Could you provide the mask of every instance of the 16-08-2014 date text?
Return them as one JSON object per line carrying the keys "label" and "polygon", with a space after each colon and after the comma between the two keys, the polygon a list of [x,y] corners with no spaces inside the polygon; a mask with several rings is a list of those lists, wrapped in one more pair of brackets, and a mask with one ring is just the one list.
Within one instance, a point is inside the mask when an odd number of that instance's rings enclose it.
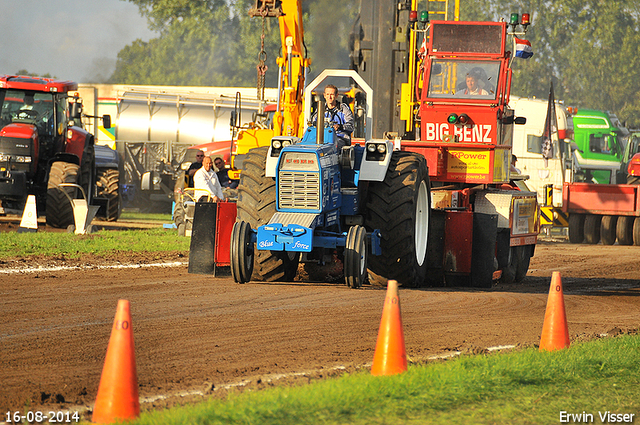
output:
{"label": "16-08-2014 date text", "polygon": [[46,423],[50,424],[55,423],[78,423],[80,420],[80,416],[78,412],[50,411],[29,411],[25,412],[17,411],[7,411],[5,417],[6,423],[21,423],[25,421],[28,423]]}

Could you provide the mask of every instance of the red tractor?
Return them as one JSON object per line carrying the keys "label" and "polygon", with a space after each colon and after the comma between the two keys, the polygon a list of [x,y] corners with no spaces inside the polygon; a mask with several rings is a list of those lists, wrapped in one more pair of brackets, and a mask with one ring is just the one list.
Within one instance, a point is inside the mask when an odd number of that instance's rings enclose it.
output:
{"label": "red tractor", "polygon": [[[73,208],[69,198],[76,199],[84,196],[89,204],[101,200],[101,214],[109,220],[115,220],[119,214],[119,188],[118,157],[107,152],[108,148],[99,146],[104,161],[97,174],[94,136],[81,127],[82,108],[81,101],[75,92],[78,83],[44,78],[26,76],[2,75],[0,79],[0,102],[2,106],[0,118],[0,199],[2,212],[22,212],[28,195],[35,195],[38,211],[45,211],[47,224],[54,227],[64,228],[74,224]],[[110,116],[104,115],[103,119],[105,128],[110,128]],[[78,186],[59,185],[64,183]]]}
{"label": "red tractor", "polygon": [[[467,284],[489,288],[495,279],[508,283],[521,281],[526,275],[539,233],[539,209],[535,193],[530,192],[510,175],[511,146],[514,124],[525,124],[525,118],[516,118],[508,105],[512,78],[512,64],[517,45],[530,23],[528,14],[512,14],[510,22],[483,22],[429,21],[429,12],[418,13],[403,1],[374,0],[363,3],[352,38],[352,67],[372,86],[376,99],[372,113],[373,137],[393,139],[396,149],[423,156],[428,167],[432,213],[429,218],[426,280],[435,284]],[[382,255],[369,262],[371,271],[386,278],[402,279],[389,271],[394,264],[410,264],[414,259],[398,257],[399,252],[410,252],[407,235],[382,223],[375,223],[382,234]],[[389,193],[390,208],[400,202]],[[389,16],[393,16],[394,27],[388,25]]]}

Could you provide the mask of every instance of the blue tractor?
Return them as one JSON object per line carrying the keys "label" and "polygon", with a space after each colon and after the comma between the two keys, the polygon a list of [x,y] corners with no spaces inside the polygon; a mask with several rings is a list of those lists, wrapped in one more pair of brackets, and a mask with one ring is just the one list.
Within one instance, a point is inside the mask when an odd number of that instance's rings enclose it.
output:
{"label": "blue tractor", "polygon": [[[384,283],[391,277],[406,286],[419,286],[425,279],[430,207],[430,187],[426,161],[421,154],[393,150],[395,144],[389,140],[368,140],[362,145],[356,144],[337,150],[333,128],[327,126],[321,131],[310,125],[302,138],[280,136],[273,139],[270,146],[251,150],[245,159],[238,189],[237,219],[232,231],[230,250],[231,273],[235,281],[241,283],[253,280],[278,281],[293,280],[300,261],[323,264],[336,253],[343,263],[345,282],[349,287],[359,288],[368,276],[372,283]],[[320,101],[318,116],[323,116],[323,105]]]}

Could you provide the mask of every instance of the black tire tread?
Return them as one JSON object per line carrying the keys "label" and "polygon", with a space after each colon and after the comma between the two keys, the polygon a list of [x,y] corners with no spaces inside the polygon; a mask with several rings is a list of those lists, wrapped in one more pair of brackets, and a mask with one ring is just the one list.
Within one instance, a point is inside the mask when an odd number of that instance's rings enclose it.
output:
{"label": "black tire tread", "polygon": [[569,227],[568,225],[569,239],[570,243],[579,244],[584,242],[584,224],[585,216],[582,214],[573,213],[569,215]]}
{"label": "black tire tread", "polygon": [[633,245],[636,246],[640,246],[640,217],[636,217],[634,220],[633,227]]}
{"label": "black tire tread", "polygon": [[530,264],[530,260],[533,254],[533,245],[525,245],[520,247],[519,253],[518,260],[515,277],[515,283],[519,283],[523,281],[526,276]]}
{"label": "black tire tread", "polygon": [[361,271],[361,254],[359,251],[364,239],[365,257],[365,264],[367,261],[368,255],[366,241],[366,230],[361,226],[356,225],[350,228],[347,234],[347,238],[344,256],[344,266],[345,282],[347,286],[356,289],[361,287],[366,275],[366,268],[363,274]]}
{"label": "black tire tread", "polygon": [[89,135],[86,139],[81,160],[80,161],[80,167],[78,183],[83,189],[86,195],[88,204],[91,204],[94,192],[94,186],[97,184],[96,177],[95,154],[94,139],[93,135]]}
{"label": "black tire tread", "polygon": [[97,171],[97,189],[96,196],[109,199],[109,208],[104,219],[110,222],[116,221],[120,217],[121,209],[121,199],[119,187],[119,171],[116,169],[101,169]]}
{"label": "black tire tread", "polygon": [[47,225],[57,228],[65,228],[75,223],[73,212],[73,208],[63,190],[73,199],[78,199],[78,188],[70,187],[58,188],[59,183],[70,183],[77,184],[79,176],[80,167],[76,164],[59,161],[52,163],[49,173],[47,188],[46,217]]}
{"label": "black tire tread", "polygon": [[613,216],[607,215],[602,217],[601,222],[600,228],[601,240],[604,245],[613,245],[616,240],[616,228],[618,216]]}
{"label": "black tire tread", "polygon": [[[370,182],[366,204],[365,227],[369,232],[379,228],[381,235],[381,244],[382,256],[369,256],[369,276],[371,284],[386,286],[388,279],[396,279],[400,285],[410,287],[423,286],[426,278],[426,258],[421,267],[416,262],[414,231],[415,227],[414,220],[418,190],[421,181],[425,180],[429,190],[429,184],[426,160],[422,155],[403,151],[394,151],[386,175],[382,182]],[[428,201],[430,206],[430,194]]]}
{"label": "black tire tread", "polygon": [[634,216],[620,216],[617,221],[616,228],[616,237],[620,245],[633,245],[633,230]]}
{"label": "black tire tread", "polygon": [[509,258],[508,262],[502,269],[502,273],[500,279],[500,283],[507,284],[512,284],[516,281],[516,277],[518,265],[518,255],[519,253],[517,249],[519,247],[509,247]]}
{"label": "black tire tread", "polygon": [[585,217],[584,230],[584,242],[588,244],[599,244],[600,238],[601,216],[589,214]]}

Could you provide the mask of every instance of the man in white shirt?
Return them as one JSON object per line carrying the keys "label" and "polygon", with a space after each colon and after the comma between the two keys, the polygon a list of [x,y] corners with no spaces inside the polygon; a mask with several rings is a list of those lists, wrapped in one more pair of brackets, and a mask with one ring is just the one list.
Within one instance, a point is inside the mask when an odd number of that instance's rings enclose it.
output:
{"label": "man in white shirt", "polygon": [[213,169],[211,157],[205,156],[202,162],[202,166],[194,175],[194,186],[195,190],[194,197],[198,202],[203,196],[205,201],[210,194],[212,202],[224,201],[224,195],[216,173]]}

